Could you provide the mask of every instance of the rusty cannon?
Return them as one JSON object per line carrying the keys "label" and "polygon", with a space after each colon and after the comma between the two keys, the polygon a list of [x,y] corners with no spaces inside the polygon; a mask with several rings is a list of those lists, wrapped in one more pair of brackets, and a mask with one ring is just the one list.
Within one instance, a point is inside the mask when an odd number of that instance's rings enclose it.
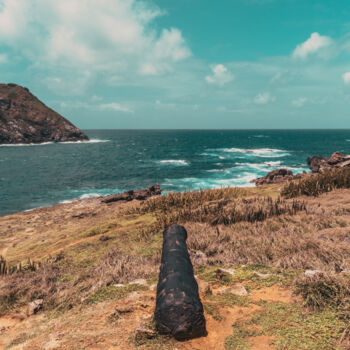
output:
{"label": "rusty cannon", "polygon": [[172,336],[178,340],[184,340],[207,335],[206,327],[206,323],[203,311],[203,306],[200,300],[197,283],[194,277],[193,268],[186,245],[187,233],[183,226],[173,225],[165,229],[163,233],[163,246],[159,279],[157,289],[156,307],[154,317],[157,329],[162,334],[167,334]]}

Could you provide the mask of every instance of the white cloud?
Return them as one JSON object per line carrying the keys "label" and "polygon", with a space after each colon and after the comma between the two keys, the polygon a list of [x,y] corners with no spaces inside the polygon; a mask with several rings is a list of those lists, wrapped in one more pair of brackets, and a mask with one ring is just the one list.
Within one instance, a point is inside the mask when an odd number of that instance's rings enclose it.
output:
{"label": "white cloud", "polygon": [[155,108],[158,109],[172,109],[176,108],[176,104],[172,103],[164,103],[159,100],[156,100],[155,103]]}
{"label": "white cloud", "polygon": [[265,93],[259,93],[254,99],[254,103],[257,104],[266,104],[271,102],[275,102],[276,98],[273,96],[268,92],[263,92]]}
{"label": "white cloud", "polygon": [[103,110],[110,110],[122,112],[129,113],[134,113],[134,111],[126,107],[122,106],[118,103],[106,103],[108,104],[103,104],[99,105],[99,108]]}
{"label": "white cloud", "polygon": [[297,108],[299,108],[303,107],[308,100],[308,99],[304,97],[299,97],[301,98],[298,98],[292,101],[292,105]]}
{"label": "white cloud", "polygon": [[345,84],[349,84],[350,82],[350,72],[347,72],[343,74],[342,77]]}
{"label": "white cloud", "polygon": [[153,20],[163,14],[161,10],[155,6],[139,0],[27,0],[0,0],[0,44],[6,44],[28,58],[39,67],[43,63],[48,66],[82,69],[89,69],[93,71],[106,71],[110,73],[135,71],[144,74],[159,74],[172,68],[172,64],[189,57],[191,53],[182,35],[181,31],[175,28],[164,29],[159,33],[154,29]]}
{"label": "white cloud", "polygon": [[293,57],[296,58],[304,59],[310,54],[318,52],[321,49],[331,45],[332,44],[332,40],[331,38],[327,36],[322,36],[318,34],[320,33],[315,32],[311,34],[310,38],[301,44],[298,45],[293,52]]}
{"label": "white cloud", "polygon": [[208,76],[205,78],[208,83],[211,84],[222,86],[230,82],[234,79],[234,77],[223,64],[216,64],[218,65],[212,66],[212,70],[213,74]]}
{"label": "white cloud", "polygon": [[8,58],[6,54],[0,54],[0,64],[6,63],[8,62]]}

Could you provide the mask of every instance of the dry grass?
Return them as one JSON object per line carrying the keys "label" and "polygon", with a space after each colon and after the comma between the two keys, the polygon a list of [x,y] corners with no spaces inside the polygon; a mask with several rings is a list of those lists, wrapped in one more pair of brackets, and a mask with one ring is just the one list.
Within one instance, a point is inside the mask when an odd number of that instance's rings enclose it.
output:
{"label": "dry grass", "polygon": [[141,207],[135,210],[139,214],[152,213],[150,212],[160,211],[167,212],[175,208],[190,208],[188,207],[196,208],[213,201],[231,201],[234,199],[246,196],[249,194],[248,190],[243,188],[227,187],[228,188],[216,189],[210,189],[197,191],[177,192],[171,192],[165,195],[150,199],[142,203]]}
{"label": "dry grass", "polygon": [[318,196],[323,193],[329,192],[335,189],[340,188],[350,188],[350,168],[343,168],[339,169],[335,169],[327,171],[325,173],[314,175],[310,175],[298,181],[292,181],[286,184],[281,191],[281,195],[287,198],[293,198],[304,195],[309,196]]}
{"label": "dry grass", "polygon": [[146,258],[139,256],[132,256],[123,254],[118,249],[113,249],[100,259],[99,263],[95,266],[88,269],[84,268],[75,271],[69,268],[69,261],[62,256],[54,261],[49,261],[38,268],[38,270],[29,272],[24,271],[16,273],[0,278],[0,314],[10,310],[10,309],[22,306],[35,299],[44,299],[44,308],[49,310],[52,309],[68,309],[78,304],[82,303],[92,294],[99,290],[116,283],[125,283],[140,278],[146,278],[153,277],[158,270],[159,262],[159,258]]}
{"label": "dry grass", "polygon": [[205,254],[207,263],[213,265],[221,265],[257,264],[277,267],[283,269],[321,269],[327,271],[340,271],[346,267],[350,267],[350,253],[348,245],[341,241],[327,240],[320,236],[316,227],[317,222],[306,223],[302,221],[289,222],[289,219],[273,218],[264,222],[250,223],[242,223],[230,226],[213,227],[207,224],[189,223],[185,225],[189,233],[188,246],[193,253],[200,251]]}
{"label": "dry grass", "polygon": [[294,290],[296,295],[301,295],[305,305],[315,311],[323,310],[329,307],[340,309],[345,314],[347,314],[347,318],[350,320],[350,282],[349,278],[342,276],[323,273],[318,273],[311,276],[304,276],[300,277],[295,281]]}
{"label": "dry grass", "polygon": [[159,227],[164,228],[172,224],[191,222],[198,222],[207,223],[213,226],[220,225],[231,225],[240,222],[247,222],[252,223],[265,220],[271,217],[285,215],[294,215],[299,212],[306,210],[305,203],[300,201],[287,202],[279,198],[274,200],[269,198],[238,199],[234,201],[221,201],[204,205],[197,207],[188,206],[177,210],[169,211],[161,211],[156,214]]}
{"label": "dry grass", "polygon": [[[133,208],[126,213],[131,214],[137,214],[142,215],[151,213],[156,216],[156,228],[163,229],[172,224],[179,224],[189,222],[199,222],[208,223],[213,226],[220,225],[231,225],[240,222],[252,222],[263,221],[270,217],[285,215],[294,215],[301,211],[306,211],[306,207],[305,202],[296,200],[288,202],[280,198],[274,199],[270,197],[248,197],[248,191],[240,188],[225,188],[223,189],[194,191],[181,193],[172,193],[145,201],[142,205]],[[248,198],[242,198],[245,194]]]}
{"label": "dry grass", "polygon": [[[6,223],[6,245],[9,249],[5,258],[14,266],[21,261],[25,262],[30,251],[31,256],[42,263],[35,272],[28,270],[0,277],[0,314],[28,304],[32,299],[44,298],[44,310],[58,310],[66,315],[67,309],[84,310],[90,304],[124,297],[136,287],[126,283],[139,278],[149,278],[155,281],[159,270],[162,237],[161,230],[170,223],[182,223],[188,231],[187,244],[195,267],[202,266],[200,276],[221,266],[235,267],[234,281],[241,283],[249,274],[251,281],[245,287],[255,289],[255,284],[264,285],[281,282],[281,276],[288,276],[288,285],[307,268],[325,271],[325,277],[319,280],[300,278],[295,283],[295,291],[304,298],[306,306],[311,309],[336,308],[339,319],[348,316],[340,314],[340,309],[345,307],[349,301],[349,291],[346,277],[337,277],[340,272],[350,268],[349,230],[350,224],[350,190],[334,191],[318,198],[306,197],[302,200],[274,199],[263,197],[268,193],[243,189],[224,189],[195,192],[175,193],[159,197],[140,203],[130,203],[126,205],[103,205],[91,201],[91,209],[77,207],[77,213],[68,212],[64,221],[60,209],[55,210],[61,220],[56,227],[56,216],[50,217],[52,222],[46,229],[41,223],[46,221],[47,212],[28,213],[24,216],[21,223]],[[32,234],[21,242],[14,244],[14,235],[17,240],[28,226],[33,229]],[[258,271],[271,274],[270,279],[260,279],[254,275],[259,265]],[[89,209],[92,214],[79,219],[71,217]],[[220,319],[210,300],[208,312]],[[101,235],[109,236],[107,241],[100,240]],[[125,287],[115,287],[116,283],[123,283]],[[75,221],[74,227],[64,225]],[[273,316],[278,315],[279,310],[274,310]],[[18,231],[13,230],[14,225],[18,225]],[[283,314],[288,314],[290,310],[286,309]],[[54,258],[47,258],[51,252]],[[38,227],[43,228],[38,235]]]}

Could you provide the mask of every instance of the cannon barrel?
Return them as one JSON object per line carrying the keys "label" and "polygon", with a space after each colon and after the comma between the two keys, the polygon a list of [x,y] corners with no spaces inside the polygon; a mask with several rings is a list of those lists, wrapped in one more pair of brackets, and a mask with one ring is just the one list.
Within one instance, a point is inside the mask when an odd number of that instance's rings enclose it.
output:
{"label": "cannon barrel", "polygon": [[154,317],[158,331],[162,334],[168,334],[175,337],[178,340],[185,340],[206,335],[206,324],[203,311],[203,306],[200,300],[197,283],[194,277],[193,268],[186,245],[187,233],[183,226],[173,225],[165,229],[163,233],[163,247],[157,292],[156,307]]}

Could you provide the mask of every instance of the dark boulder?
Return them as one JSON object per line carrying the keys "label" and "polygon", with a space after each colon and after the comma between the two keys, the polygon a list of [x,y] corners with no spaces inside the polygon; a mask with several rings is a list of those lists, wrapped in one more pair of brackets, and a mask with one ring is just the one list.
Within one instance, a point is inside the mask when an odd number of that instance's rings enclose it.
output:
{"label": "dark boulder", "polygon": [[148,186],[147,189],[141,190],[132,190],[119,194],[115,194],[108,196],[104,197],[101,201],[103,203],[110,203],[120,201],[131,201],[135,199],[136,200],[144,200],[151,197],[156,195],[160,195],[162,191],[159,186],[159,184],[155,184],[157,185]]}
{"label": "dark boulder", "polygon": [[322,163],[323,165],[327,160],[327,158],[320,156],[312,156],[314,157],[307,158],[307,162],[310,169],[313,173],[315,173],[319,172]]}
{"label": "dark boulder", "polygon": [[184,340],[207,335],[206,323],[203,311],[203,306],[200,300],[197,283],[194,276],[193,268],[186,245],[187,233],[183,226],[173,225],[164,230],[163,235],[163,246],[159,279],[157,290],[156,308],[154,317],[158,331],[162,334],[167,334],[172,336],[179,340]]}
{"label": "dark boulder", "polygon": [[280,169],[274,170],[268,173],[266,176],[258,178],[252,181],[253,182],[258,186],[260,185],[269,184],[281,183],[285,181],[302,178],[301,177],[305,174],[299,174],[293,175],[293,172],[289,170],[282,168]]}
{"label": "dark boulder", "polygon": [[350,166],[350,155],[344,155],[340,152],[335,152],[328,158],[327,158],[319,156],[314,156],[310,158],[307,159],[307,164],[308,162],[309,167],[313,173],[321,173],[334,168],[341,168]]}

